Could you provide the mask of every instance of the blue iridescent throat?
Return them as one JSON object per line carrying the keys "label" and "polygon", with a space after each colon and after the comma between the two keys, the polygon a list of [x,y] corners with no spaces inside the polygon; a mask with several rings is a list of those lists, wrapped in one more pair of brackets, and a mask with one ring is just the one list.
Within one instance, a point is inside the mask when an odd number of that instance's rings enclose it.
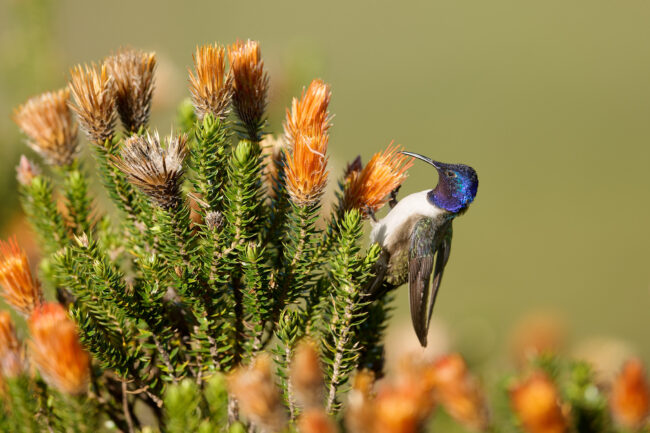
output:
{"label": "blue iridescent throat", "polygon": [[475,170],[468,166],[460,164],[441,164],[438,169],[439,175],[439,181],[437,187],[428,193],[427,197],[430,202],[436,206],[455,214],[464,211],[474,199],[477,193],[478,185],[478,178]]}

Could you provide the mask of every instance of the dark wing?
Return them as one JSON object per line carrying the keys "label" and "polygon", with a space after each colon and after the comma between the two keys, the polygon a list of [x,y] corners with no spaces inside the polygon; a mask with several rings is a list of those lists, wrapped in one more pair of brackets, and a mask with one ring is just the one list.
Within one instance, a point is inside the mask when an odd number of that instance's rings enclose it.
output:
{"label": "dark wing", "polygon": [[[409,257],[409,280],[410,308],[414,329],[422,346],[427,346],[427,335],[432,312],[444,269],[449,257],[452,237],[452,220],[445,216],[433,218],[424,217],[416,222],[411,233]],[[433,272],[433,281],[430,280]]]}

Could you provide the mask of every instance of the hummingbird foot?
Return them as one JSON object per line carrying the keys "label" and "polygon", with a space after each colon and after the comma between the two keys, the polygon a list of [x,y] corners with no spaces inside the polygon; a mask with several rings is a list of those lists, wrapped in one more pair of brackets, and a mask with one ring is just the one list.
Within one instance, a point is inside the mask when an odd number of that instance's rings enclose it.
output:
{"label": "hummingbird foot", "polygon": [[398,202],[397,195],[401,187],[401,185],[400,185],[391,191],[390,196],[389,202],[388,202],[390,209],[394,208],[397,204]]}
{"label": "hummingbird foot", "polygon": [[378,221],[375,214],[374,210],[369,206],[366,206],[362,209],[365,214],[371,218],[372,222],[376,223]]}

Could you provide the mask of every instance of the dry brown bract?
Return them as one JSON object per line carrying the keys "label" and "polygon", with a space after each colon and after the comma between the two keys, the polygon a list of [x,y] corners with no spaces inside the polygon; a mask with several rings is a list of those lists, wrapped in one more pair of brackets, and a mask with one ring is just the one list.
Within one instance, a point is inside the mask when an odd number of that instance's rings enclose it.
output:
{"label": "dry brown bract", "polygon": [[77,126],[73,121],[71,112],[68,106],[69,89],[63,89],[53,92],[48,92],[30,99],[14,111],[13,120],[27,136],[29,146],[46,159],[48,163],[60,166],[71,165],[77,150]]}
{"label": "dry brown bract", "polygon": [[383,152],[376,153],[362,170],[359,170],[360,160],[353,163],[346,171],[346,184],[343,202],[344,210],[359,209],[365,213],[369,211],[376,212],[388,201],[389,194],[403,183],[407,176],[406,172],[412,165],[413,158],[400,154],[401,146],[392,146],[392,144]]}
{"label": "dry brown bract", "polygon": [[29,319],[28,323],[31,339],[29,343],[30,357],[39,370],[45,380],[60,391],[70,394],[79,394],[86,391],[90,375],[89,364],[90,359],[88,354],[81,346],[75,324],[68,316],[63,307],[56,303],[45,303],[33,312]]}
{"label": "dry brown bract", "polygon": [[196,75],[189,69],[190,90],[192,94],[192,100],[197,117],[201,120],[210,112],[215,118],[223,120],[227,117],[232,93],[232,75],[225,73],[225,48],[215,44],[197,47],[196,52],[193,56]]}
{"label": "dry brown bract", "polygon": [[116,54],[107,58],[105,64],[114,81],[117,110],[124,127],[128,132],[136,132],[147,124],[149,116],[154,87],[154,73],[156,65],[155,52],[147,53],[131,49],[122,49]]}
{"label": "dry brown bract", "polygon": [[93,65],[78,65],[71,70],[70,87],[74,101],[71,106],[77,115],[82,129],[93,143],[102,146],[113,138],[117,116],[113,80],[108,73],[106,65],[99,67]]}
{"label": "dry brown bract", "polygon": [[272,361],[267,355],[259,355],[250,366],[240,367],[231,374],[228,380],[229,390],[238,401],[241,411],[253,424],[263,432],[280,432],[286,427],[287,418],[280,392],[276,385],[271,371],[272,367]]}
{"label": "dry brown bract", "polygon": [[32,275],[26,253],[17,244],[12,238],[9,242],[0,241],[0,283],[4,289],[2,294],[6,302],[22,314],[26,316],[42,303],[43,295],[39,281]]}
{"label": "dry brown bract", "polygon": [[264,67],[264,63],[261,57],[261,50],[257,41],[249,40],[245,42],[238,41],[228,48],[228,54],[233,82],[233,89],[232,102],[237,115],[244,125],[251,140],[260,141],[259,131],[263,123],[269,84],[269,79]]}
{"label": "dry brown bract", "polygon": [[21,345],[17,338],[14,325],[10,315],[7,311],[0,311],[0,372],[3,377],[9,378],[18,376],[24,371],[23,352]]}
{"label": "dry brown bract", "polygon": [[183,164],[187,151],[187,136],[183,134],[178,136],[171,135],[166,139],[168,147],[162,148],[159,135],[156,131],[153,135],[148,133],[144,136],[134,135],[126,140],[121,151],[121,158],[114,158],[114,163],[128,178],[130,182],[138,187],[161,207],[165,209],[170,209],[181,203],[181,182],[184,171]]}

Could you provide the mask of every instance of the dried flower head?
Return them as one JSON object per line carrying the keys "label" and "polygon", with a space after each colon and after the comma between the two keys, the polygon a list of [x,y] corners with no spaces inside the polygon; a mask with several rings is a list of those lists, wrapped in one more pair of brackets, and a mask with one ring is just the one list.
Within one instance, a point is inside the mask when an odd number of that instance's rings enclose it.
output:
{"label": "dried flower head", "polygon": [[401,146],[392,146],[392,142],[384,152],[376,153],[361,171],[351,168],[346,172],[346,183],[343,201],[344,210],[357,209],[365,212],[369,211],[376,212],[387,202],[389,194],[403,183],[407,176],[406,172],[412,165],[413,158],[400,154]]}
{"label": "dried flower head", "polygon": [[195,112],[198,118],[201,120],[210,112],[214,117],[222,120],[227,117],[232,93],[232,75],[225,73],[225,48],[217,44],[197,47],[196,52],[193,56],[196,74],[189,70],[190,89]]}
{"label": "dried flower head", "polygon": [[154,87],[154,73],[156,65],[156,58],[153,52],[147,53],[137,50],[127,48],[119,51],[105,60],[105,64],[114,81],[116,102],[116,107],[123,125],[128,132],[136,132],[148,122]]}
{"label": "dried flower head", "polygon": [[337,433],[339,430],[335,422],[321,409],[316,408],[314,409],[309,409],[302,413],[299,418],[297,424],[299,433]]}
{"label": "dried flower head", "polygon": [[39,370],[45,380],[60,391],[71,394],[78,394],[84,392],[87,388],[90,375],[89,365],[90,361],[88,353],[82,348],[75,323],[70,319],[62,306],[57,303],[44,303],[32,313],[28,321],[29,330],[32,338],[29,343],[30,358]]}
{"label": "dried flower head", "polygon": [[567,417],[561,406],[558,392],[554,384],[544,372],[536,372],[510,390],[510,398],[513,408],[525,431],[529,433],[565,433],[568,429]]}
{"label": "dried flower head", "polygon": [[283,125],[286,141],[292,149],[298,136],[303,134],[312,135],[317,135],[328,132],[331,125],[331,116],[328,110],[331,97],[331,93],[330,86],[326,84],[321,80],[313,80],[307,89],[303,91],[300,100],[293,98],[291,110],[286,112],[286,118]]}
{"label": "dried flower head", "polygon": [[469,371],[463,358],[458,354],[451,354],[438,359],[433,365],[432,376],[436,400],[440,403],[453,418],[467,427],[479,431],[484,431],[488,426],[489,420],[485,397],[477,381]]}
{"label": "dried flower head", "polygon": [[89,65],[78,65],[71,70],[70,87],[74,101],[71,106],[77,115],[82,129],[86,134],[91,142],[97,145],[104,146],[106,142],[111,140],[114,135],[117,117],[113,79],[108,73],[106,65],[99,67],[94,64]]}
{"label": "dried flower head", "polygon": [[242,412],[256,427],[265,432],[274,432],[281,431],[286,425],[287,419],[280,392],[275,384],[272,372],[272,361],[267,355],[259,355],[250,366],[240,367],[231,374],[228,380],[228,386],[230,391],[238,401]]}
{"label": "dried flower head", "polygon": [[162,148],[159,135],[156,131],[153,135],[148,133],[144,136],[134,135],[126,140],[121,151],[121,158],[114,158],[114,163],[128,177],[129,181],[138,187],[161,207],[165,209],[171,209],[180,203],[182,199],[181,192],[181,182],[184,171],[183,164],[187,151],[187,135],[171,135],[166,139],[168,147]]}
{"label": "dried flower head", "polygon": [[21,155],[19,164],[16,168],[17,180],[20,185],[27,186],[31,185],[33,179],[41,174],[41,169],[34,163],[28,159],[25,155]]}
{"label": "dried flower head", "polygon": [[314,342],[308,340],[304,340],[296,347],[290,368],[290,375],[289,379],[293,389],[298,404],[304,407],[319,407],[323,405],[324,391],[324,380],[318,351]]}
{"label": "dried flower head", "polygon": [[650,413],[650,387],[646,378],[644,368],[640,360],[635,358],[627,361],[624,365],[620,373],[613,383],[610,400],[610,405],[613,417],[617,424],[626,429],[635,430],[642,426]]}
{"label": "dried flower head", "polygon": [[278,171],[283,161],[283,157],[286,147],[286,143],[282,137],[276,137],[268,133],[263,139],[260,144],[264,161],[264,171],[263,175],[267,188],[268,194],[270,197],[274,197],[276,192],[274,188],[278,180]]}
{"label": "dried flower head", "polygon": [[32,275],[26,253],[18,245],[14,239],[10,239],[9,242],[0,241],[0,283],[3,287],[2,295],[7,303],[23,315],[28,315],[37,307],[42,303],[43,295],[39,281]]}
{"label": "dried flower head", "polygon": [[48,163],[55,165],[62,166],[71,164],[77,151],[77,126],[73,121],[71,112],[68,106],[69,89],[64,89],[53,92],[48,92],[30,99],[24,104],[15,109],[13,119],[16,123],[27,136],[29,146],[46,159]]}
{"label": "dried flower head", "polygon": [[21,374],[24,370],[23,353],[21,345],[17,338],[14,325],[9,312],[5,311],[0,311],[0,372],[3,377],[15,377]]}
{"label": "dried flower head", "polygon": [[244,125],[251,140],[260,141],[259,133],[264,121],[264,113],[267,103],[267,96],[269,84],[269,79],[264,67],[259,42],[249,40],[245,42],[239,40],[228,48],[228,54],[233,82],[233,93],[232,98],[233,106],[237,115]]}

